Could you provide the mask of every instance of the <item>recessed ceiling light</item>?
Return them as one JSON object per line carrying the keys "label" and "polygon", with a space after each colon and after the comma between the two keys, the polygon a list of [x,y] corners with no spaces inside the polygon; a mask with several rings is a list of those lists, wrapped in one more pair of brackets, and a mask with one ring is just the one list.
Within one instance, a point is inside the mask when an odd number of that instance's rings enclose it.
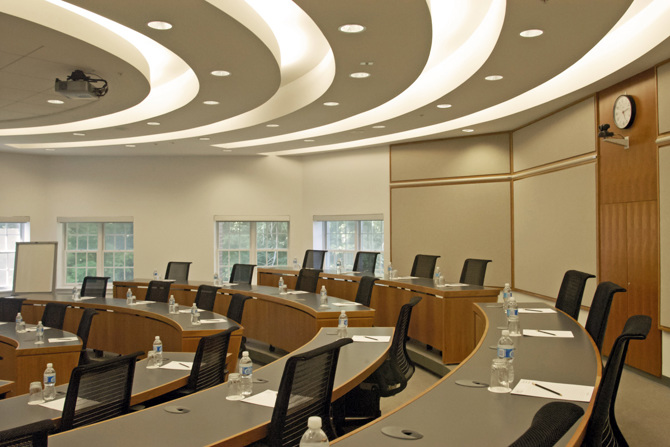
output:
{"label": "recessed ceiling light", "polygon": [[56,99],[51,99],[46,101],[51,104],[56,104],[61,105],[59,104],[64,104],[64,101]]}
{"label": "recessed ceiling light", "polygon": [[267,124],[266,127],[273,128],[279,127],[279,125],[277,124]]}
{"label": "recessed ceiling light", "polygon": [[337,106],[340,104],[337,102],[332,101],[328,102],[324,102],[324,106],[328,106],[330,107]]}
{"label": "recessed ceiling light", "polygon": [[222,152],[228,153],[233,151],[230,149],[222,149]]}
{"label": "recessed ceiling light", "polygon": [[537,29],[528,29],[530,30],[521,31],[520,36],[527,38],[530,38],[539,36],[543,34],[543,30]]}
{"label": "recessed ceiling light", "polygon": [[145,124],[152,126],[157,126],[161,124],[158,122],[148,122]]}
{"label": "recessed ceiling light", "polygon": [[503,76],[499,75],[491,75],[485,77],[485,80],[490,81],[495,81],[503,79]]}
{"label": "recessed ceiling light", "polygon": [[147,27],[148,26],[153,29],[160,30],[168,30],[172,28],[172,24],[162,21],[152,21],[147,23]]}
{"label": "recessed ceiling light", "polygon": [[371,61],[364,61],[359,63],[361,64],[359,65],[364,66],[371,66],[375,63]]}
{"label": "recessed ceiling light", "polygon": [[462,129],[463,132],[469,133],[474,132],[474,129]]}
{"label": "recessed ceiling light", "polygon": [[125,147],[132,148],[136,147],[136,145],[132,144],[128,144],[126,145],[125,146]]}
{"label": "recessed ceiling light", "polygon": [[305,139],[304,142],[313,142],[316,140],[312,139]]}
{"label": "recessed ceiling light", "polygon": [[450,104],[446,104],[446,103],[444,104],[439,104],[435,107],[442,109],[447,109],[452,107],[452,105]]}
{"label": "recessed ceiling light", "polygon": [[79,132],[76,132],[72,134],[75,136],[84,136],[87,134]]}
{"label": "recessed ceiling light", "polygon": [[210,74],[214,76],[221,77],[229,76],[231,73],[227,71],[223,70],[215,70],[210,72]]}
{"label": "recessed ceiling light", "polygon": [[199,140],[202,141],[208,141],[211,139],[208,137],[200,137]]}
{"label": "recessed ceiling light", "polygon": [[350,77],[355,78],[366,78],[370,76],[370,73],[364,72],[356,72],[350,74]]}
{"label": "recessed ceiling light", "polygon": [[216,105],[220,104],[219,101],[211,100],[206,100],[208,101],[203,101],[203,104],[208,105]]}
{"label": "recessed ceiling light", "polygon": [[52,148],[48,148],[44,150],[48,151],[53,152],[56,150]]}
{"label": "recessed ceiling light", "polygon": [[382,129],[387,127],[384,125],[376,125],[371,127],[374,129]]}
{"label": "recessed ceiling light", "polygon": [[363,32],[366,28],[367,27],[357,24],[347,24],[343,25],[338,28],[341,32],[346,33],[358,33]]}

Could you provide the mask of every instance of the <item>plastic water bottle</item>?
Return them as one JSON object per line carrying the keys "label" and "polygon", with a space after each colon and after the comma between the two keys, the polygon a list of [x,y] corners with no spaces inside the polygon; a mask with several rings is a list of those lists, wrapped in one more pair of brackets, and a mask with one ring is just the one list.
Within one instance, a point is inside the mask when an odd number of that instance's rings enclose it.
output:
{"label": "plastic water bottle", "polygon": [[26,324],[22,317],[21,313],[19,311],[16,316],[15,323],[15,329],[16,333],[25,333],[26,331]]}
{"label": "plastic water bottle", "polygon": [[173,295],[170,295],[169,301],[168,302],[169,308],[169,312],[170,314],[174,314],[177,313],[177,307],[175,299]]}
{"label": "plastic water bottle", "polygon": [[36,330],[36,344],[43,344],[44,342],[44,327],[42,321],[39,321]]}
{"label": "plastic water bottle", "polygon": [[213,280],[213,284],[214,286],[218,286],[220,284],[219,281],[219,277],[218,273],[214,273]]}
{"label": "plastic water bottle", "polygon": [[160,280],[160,278],[157,270],[156,268],[153,272],[153,280]]}
{"label": "plastic water bottle", "polygon": [[509,330],[502,330],[502,335],[498,341],[497,348],[497,354],[499,358],[507,360],[508,368],[508,375],[510,387],[514,379],[514,375],[513,362],[515,355],[515,346],[513,341],[509,334]]}
{"label": "plastic water bottle", "polygon": [[338,323],[337,334],[338,338],[347,338],[348,318],[344,310],[342,310],[340,316],[339,314]]}
{"label": "plastic water bottle", "polygon": [[329,441],[325,433],[321,428],[322,424],[321,418],[317,416],[313,416],[308,418],[308,428],[300,440],[299,447],[317,447],[330,446]]}
{"label": "plastic water bottle", "polygon": [[283,276],[280,276],[278,283],[278,290],[280,294],[283,294],[284,282]]}
{"label": "plastic water bottle", "polygon": [[72,290],[72,298],[74,301],[78,301],[79,299],[78,290],[76,286],[74,286]]}
{"label": "plastic water bottle", "polygon": [[387,269],[387,279],[391,280],[392,279],[392,274],[393,268],[391,262],[389,262]]}
{"label": "plastic water bottle", "polygon": [[130,288],[128,288],[126,295],[126,303],[129,305],[133,304],[133,294]]}
{"label": "plastic water bottle", "polygon": [[321,306],[327,306],[328,304],[328,299],[327,292],[324,284],[322,287],[320,291],[320,300]]}
{"label": "plastic water bottle", "polygon": [[341,259],[338,259],[337,261],[336,268],[336,272],[337,274],[341,274],[342,272],[342,263]]}
{"label": "plastic water bottle", "polygon": [[241,390],[243,396],[248,396],[252,394],[252,374],[253,366],[252,361],[249,356],[249,351],[243,351],[238,367],[240,376],[241,384]]}
{"label": "plastic water bottle", "polygon": [[299,270],[299,266],[297,258],[294,258],[293,261],[293,269],[295,270]]}
{"label": "plastic water bottle", "polygon": [[153,351],[155,351],[156,361],[157,366],[161,366],[163,361],[163,346],[162,341],[161,341],[159,336],[155,336],[155,339],[153,343]]}
{"label": "plastic water bottle", "polygon": [[438,265],[435,269],[434,278],[434,284],[435,286],[439,286],[441,283],[441,273],[440,268]]}
{"label": "plastic water bottle", "polygon": [[503,305],[503,309],[506,315],[507,315],[507,309],[509,296],[511,295],[511,289],[509,283],[505,283],[502,293]]}
{"label": "plastic water bottle", "polygon": [[511,291],[510,290],[508,298],[506,314],[507,314],[508,321],[511,316],[517,316],[518,318],[518,305]]}
{"label": "plastic water bottle", "polygon": [[200,325],[200,314],[198,310],[197,305],[194,303],[191,308],[191,313],[190,311],[191,319],[191,324],[194,325]]}
{"label": "plastic water bottle", "polygon": [[56,372],[54,368],[52,363],[48,363],[46,368],[44,372],[43,381],[44,382],[43,399],[45,401],[50,401],[55,399],[56,395],[55,385],[56,381]]}

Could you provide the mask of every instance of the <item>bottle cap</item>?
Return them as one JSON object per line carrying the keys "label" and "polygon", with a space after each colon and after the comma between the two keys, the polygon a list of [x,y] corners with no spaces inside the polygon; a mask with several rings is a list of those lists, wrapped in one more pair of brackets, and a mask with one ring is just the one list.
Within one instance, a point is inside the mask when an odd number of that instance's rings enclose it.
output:
{"label": "bottle cap", "polygon": [[51,363],[47,363],[47,368],[53,368],[53,364]]}
{"label": "bottle cap", "polygon": [[38,325],[41,325],[42,323],[41,319],[38,323]]}
{"label": "bottle cap", "polygon": [[155,340],[160,340],[159,336],[155,336]]}
{"label": "bottle cap", "polygon": [[505,329],[506,330],[502,330],[502,335],[505,336],[509,336],[509,330]]}
{"label": "bottle cap", "polygon": [[345,310],[341,310],[341,316],[342,314],[346,315]]}
{"label": "bottle cap", "polygon": [[243,355],[244,358],[246,356],[247,357],[249,356],[249,352],[247,351],[243,351],[242,355]]}
{"label": "bottle cap", "polygon": [[322,422],[320,417],[318,416],[312,416],[308,418],[308,428],[313,429],[318,429],[322,427]]}

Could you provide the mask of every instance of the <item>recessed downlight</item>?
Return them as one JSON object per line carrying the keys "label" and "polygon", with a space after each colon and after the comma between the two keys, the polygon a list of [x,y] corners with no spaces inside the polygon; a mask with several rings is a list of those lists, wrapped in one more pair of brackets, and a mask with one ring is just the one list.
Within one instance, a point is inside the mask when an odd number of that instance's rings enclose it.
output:
{"label": "recessed downlight", "polygon": [[214,70],[209,73],[214,76],[221,77],[230,76],[231,73],[227,71],[223,70]]}
{"label": "recessed downlight", "polygon": [[520,36],[527,38],[530,38],[537,37],[543,34],[543,30],[537,29],[528,29],[530,30],[525,30],[520,33]]}
{"label": "recessed downlight", "polygon": [[364,78],[370,77],[370,73],[364,72],[354,72],[349,75],[350,77],[359,79]]}
{"label": "recessed downlight", "polygon": [[133,144],[126,144],[125,147],[129,148],[133,148],[137,146]]}
{"label": "recessed downlight", "polygon": [[308,142],[310,143],[316,141],[313,139],[305,139],[304,142]]}
{"label": "recessed downlight", "polygon": [[44,150],[51,152],[55,152],[55,149],[51,148],[47,148]]}
{"label": "recessed downlight", "polygon": [[339,104],[338,102],[330,101],[328,102],[323,102],[324,106],[332,107],[337,106],[339,106]]}
{"label": "recessed downlight", "polygon": [[485,77],[485,80],[490,81],[497,81],[503,79],[503,76],[501,75],[490,75]]}
{"label": "recessed downlight", "polygon": [[147,27],[148,26],[153,29],[158,30],[168,30],[172,28],[172,24],[168,22],[162,21],[152,21],[147,23]]}
{"label": "recessed downlight", "polygon": [[343,25],[338,28],[341,32],[345,33],[352,34],[363,32],[366,28],[365,26],[358,24],[347,24]]}
{"label": "recessed downlight", "polygon": [[475,132],[474,131],[474,129],[466,128],[468,129],[462,129],[462,132],[469,133]]}
{"label": "recessed downlight", "polygon": [[64,101],[56,99],[51,99],[46,101],[51,104],[61,105],[59,104],[64,104]]}
{"label": "recessed downlight", "polygon": [[208,105],[216,105],[220,104],[219,101],[211,100],[210,100],[203,101],[203,104]]}
{"label": "recessed downlight", "polygon": [[371,127],[374,129],[383,129],[387,127],[384,125],[375,125]]}
{"label": "recessed downlight", "polygon": [[229,153],[233,151],[230,149],[222,149],[222,152],[227,153]]}
{"label": "recessed downlight", "polygon": [[75,136],[84,136],[87,134],[79,132],[76,132],[72,134]]}
{"label": "recessed downlight", "polygon": [[279,127],[279,124],[275,124],[274,123],[270,124],[267,124],[266,127],[271,128],[275,128]]}
{"label": "recessed downlight", "polygon": [[444,103],[442,104],[437,104],[436,107],[440,109],[447,109],[453,107],[451,106],[453,105]]}
{"label": "recessed downlight", "polygon": [[208,137],[200,137],[199,140],[202,141],[208,141],[211,139]]}
{"label": "recessed downlight", "polygon": [[158,122],[148,122],[145,124],[152,126],[158,126],[161,124]]}

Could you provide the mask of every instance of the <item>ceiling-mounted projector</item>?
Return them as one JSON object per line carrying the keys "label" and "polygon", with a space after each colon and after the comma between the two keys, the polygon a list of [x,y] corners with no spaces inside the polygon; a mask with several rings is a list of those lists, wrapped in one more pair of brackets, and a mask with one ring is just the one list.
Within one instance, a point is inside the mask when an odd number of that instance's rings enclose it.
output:
{"label": "ceiling-mounted projector", "polygon": [[[95,79],[88,76],[81,70],[75,70],[64,82],[56,77],[55,84],[55,92],[71,99],[96,99],[106,94],[108,90],[107,81],[99,78]],[[94,83],[103,82],[103,87],[95,87]]]}

